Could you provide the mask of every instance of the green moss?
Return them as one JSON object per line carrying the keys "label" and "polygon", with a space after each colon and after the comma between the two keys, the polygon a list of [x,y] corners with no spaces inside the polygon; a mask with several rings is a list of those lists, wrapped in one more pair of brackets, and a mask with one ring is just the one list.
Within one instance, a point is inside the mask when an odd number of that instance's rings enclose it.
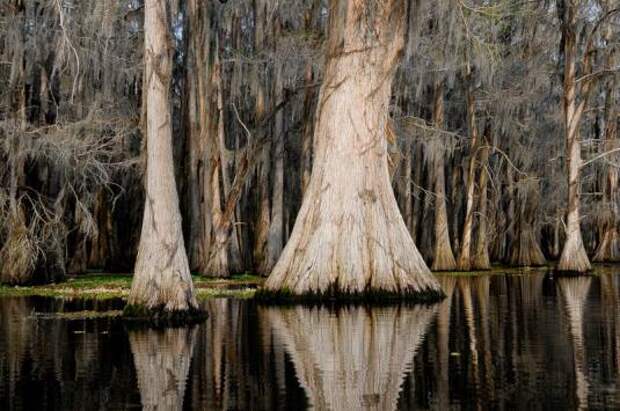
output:
{"label": "green moss", "polygon": [[18,287],[13,287],[0,285],[0,297],[36,296],[59,298],[77,298],[89,300],[103,300],[121,298],[125,298],[128,294],[128,290],[118,289],[104,289],[100,288],[86,289],[88,288],[78,289],[54,285],[44,286]]}
{"label": "green moss", "polygon": [[256,288],[236,288],[232,289],[220,288],[198,288],[196,293],[198,300],[202,301],[214,298],[230,298],[245,299],[249,299],[253,298],[256,292]]}
{"label": "green moss", "polygon": [[254,285],[256,286],[262,284],[265,280],[265,278],[247,273],[234,275],[226,278],[220,278],[208,277],[200,275],[193,275],[192,277],[195,285],[208,285],[226,284],[249,285]]}
{"label": "green moss", "polygon": [[[66,281],[61,283],[35,286],[17,287],[0,285],[0,297],[29,296],[38,296],[62,298],[77,298],[89,300],[124,299],[128,297],[131,286],[132,276],[128,274],[103,274],[97,273],[68,277]],[[198,299],[205,300],[211,298],[227,297],[248,299],[252,297],[256,287],[262,283],[263,278],[247,274],[234,276],[229,279],[217,279],[194,276],[193,278]]]}
{"label": "green moss", "polygon": [[102,318],[111,318],[120,317],[123,312],[119,310],[97,311],[87,310],[82,311],[67,312],[47,313],[36,313],[35,315],[37,319],[54,319],[77,320],[95,319]]}

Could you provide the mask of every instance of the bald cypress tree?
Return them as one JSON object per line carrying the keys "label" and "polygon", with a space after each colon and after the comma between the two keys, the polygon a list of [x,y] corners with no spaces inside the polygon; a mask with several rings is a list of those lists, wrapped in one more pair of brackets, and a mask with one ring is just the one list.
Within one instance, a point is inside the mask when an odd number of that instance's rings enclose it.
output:
{"label": "bald cypress tree", "polygon": [[416,248],[399,211],[392,189],[389,175],[386,137],[391,127],[388,109],[393,77],[403,51],[405,40],[407,1],[389,0],[383,2],[334,0],[330,2],[325,73],[315,118],[315,155],[310,182],[304,194],[304,199],[288,243],[265,285],[266,293],[321,297],[366,297],[378,294],[428,300],[442,297],[441,289]]}

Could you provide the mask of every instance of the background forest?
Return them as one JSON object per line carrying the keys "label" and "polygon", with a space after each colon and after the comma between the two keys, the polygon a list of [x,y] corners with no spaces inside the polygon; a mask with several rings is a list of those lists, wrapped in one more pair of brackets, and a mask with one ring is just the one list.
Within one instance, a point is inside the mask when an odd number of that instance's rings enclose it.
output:
{"label": "background forest", "polygon": [[[403,217],[422,256],[434,270],[481,270],[496,262],[517,266],[541,265],[559,258],[564,248],[570,262],[565,268],[581,272],[592,262],[620,261],[619,119],[620,89],[620,5],[618,0],[442,0],[436,1],[408,1],[406,45],[392,88],[390,118],[385,129],[393,187]],[[144,6],[140,0],[1,0],[0,5],[0,281],[11,284],[57,281],[67,274],[95,269],[113,272],[133,270],[144,206],[145,142],[143,138]],[[224,1],[168,1],[173,61],[171,95],[174,165],[190,268],[205,275],[223,277],[242,272],[269,274],[288,239],[310,178],[313,159],[313,130],[319,89],[322,85],[328,20],[328,2],[317,0],[234,0]],[[579,253],[581,240],[588,255]]]}

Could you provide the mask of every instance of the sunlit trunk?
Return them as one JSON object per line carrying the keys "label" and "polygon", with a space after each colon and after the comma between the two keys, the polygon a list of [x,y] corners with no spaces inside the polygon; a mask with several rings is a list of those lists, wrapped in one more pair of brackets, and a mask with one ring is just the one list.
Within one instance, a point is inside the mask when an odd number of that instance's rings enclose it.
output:
{"label": "sunlit trunk", "polygon": [[577,7],[574,0],[566,1],[562,25],[563,31],[564,55],[564,94],[563,98],[564,122],[566,141],[566,163],[568,182],[568,196],[566,234],[566,241],[557,266],[558,271],[573,272],[579,273],[589,271],[591,267],[583,242],[580,224],[580,168],[582,163],[579,133],[579,124],[585,102],[581,101],[578,108],[576,102],[576,69],[577,47],[576,41],[577,35],[576,19]]}
{"label": "sunlit trunk", "polygon": [[179,205],[174,173],[172,146],[172,129],[169,102],[169,89],[172,71],[172,57],[169,45],[169,18],[165,3],[161,0],[146,0],[145,5],[145,61],[146,125],[145,129],[147,152],[145,183],[146,197],[140,243],[128,305],[138,311],[127,311],[128,315],[150,315],[157,311],[169,313],[180,312],[198,308],[196,300],[183,238]]}
{"label": "sunlit trunk", "polygon": [[266,292],[298,297],[305,296],[321,297],[342,295],[358,297],[377,294],[425,299],[434,299],[442,295],[437,282],[428,269],[409,234],[395,200],[388,171],[386,131],[392,78],[404,46],[405,11],[403,2],[393,0],[383,2],[381,8],[373,11],[371,20],[365,20],[366,3],[335,0],[331,3],[328,36],[328,58],[316,116],[315,139],[315,155],[312,176],[290,238],[278,262],[265,284]]}

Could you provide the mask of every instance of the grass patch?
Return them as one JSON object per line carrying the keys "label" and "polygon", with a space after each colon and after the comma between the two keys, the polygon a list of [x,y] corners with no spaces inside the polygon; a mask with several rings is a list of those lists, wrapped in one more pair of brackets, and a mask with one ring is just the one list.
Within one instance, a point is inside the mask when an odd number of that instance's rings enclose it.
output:
{"label": "grass patch", "polygon": [[84,311],[67,312],[45,313],[36,313],[32,316],[36,319],[49,319],[54,320],[54,319],[77,320],[95,319],[102,318],[111,318],[120,317],[124,312],[120,310],[97,311],[87,310],[82,310]]}
{"label": "grass patch", "polygon": [[[71,299],[75,298],[91,300],[102,300],[119,298],[124,299],[128,297],[133,276],[129,274],[99,274],[87,274],[68,277],[64,283],[30,286],[14,286],[0,285],[0,297],[37,296]],[[224,279],[220,278],[209,278],[196,275],[192,276],[198,299],[202,300],[225,297],[246,299],[253,297],[256,288],[263,283],[264,278],[248,274],[243,274]]]}

